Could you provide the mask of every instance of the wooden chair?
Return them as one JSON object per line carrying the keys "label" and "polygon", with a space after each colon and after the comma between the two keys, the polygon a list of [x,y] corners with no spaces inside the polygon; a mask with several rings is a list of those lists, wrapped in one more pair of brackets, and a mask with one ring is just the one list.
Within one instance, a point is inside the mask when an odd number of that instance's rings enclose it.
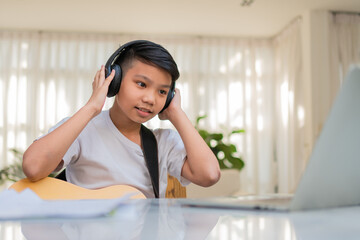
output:
{"label": "wooden chair", "polygon": [[168,182],[165,197],[168,198],[186,198],[186,187],[183,187],[180,183],[176,178],[169,175],[168,176]]}

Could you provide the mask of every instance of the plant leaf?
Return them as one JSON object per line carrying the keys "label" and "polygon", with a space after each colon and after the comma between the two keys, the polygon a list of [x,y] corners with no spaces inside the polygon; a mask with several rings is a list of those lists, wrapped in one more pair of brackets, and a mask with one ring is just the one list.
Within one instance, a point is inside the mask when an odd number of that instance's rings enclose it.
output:
{"label": "plant leaf", "polygon": [[206,118],[207,116],[208,115],[205,115],[197,117],[196,121],[195,128],[198,129],[198,125],[200,120]]}
{"label": "plant leaf", "polygon": [[245,130],[243,129],[235,129],[237,130],[233,130],[230,134],[230,135],[235,134],[241,133],[245,133]]}
{"label": "plant leaf", "polygon": [[217,141],[221,141],[223,138],[223,134],[221,133],[212,133],[214,134],[209,134],[211,138]]}
{"label": "plant leaf", "polygon": [[[203,129],[198,129],[198,125],[201,119],[207,118],[207,114],[202,116],[200,116],[196,119],[196,123],[195,127],[199,134],[201,136],[217,158],[221,170],[222,169],[234,169],[241,170],[244,166],[244,162],[241,158],[233,156],[233,154],[237,153],[237,149],[235,145],[230,143],[229,144],[222,142],[224,135],[222,132],[213,133]],[[246,131],[243,129],[236,129],[226,136],[234,134],[244,133]]]}

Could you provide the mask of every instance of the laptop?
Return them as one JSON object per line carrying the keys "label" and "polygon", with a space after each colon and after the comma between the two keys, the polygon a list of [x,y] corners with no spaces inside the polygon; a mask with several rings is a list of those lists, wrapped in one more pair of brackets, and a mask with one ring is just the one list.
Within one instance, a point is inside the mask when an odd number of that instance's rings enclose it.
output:
{"label": "laptop", "polygon": [[291,211],[307,210],[348,206],[360,205],[360,189],[359,185],[360,181],[360,66],[352,66],[349,71],[334,102],[331,110],[313,149],[310,159],[298,185],[294,195],[280,196],[282,195],[266,196],[224,197],[204,199],[182,199],[181,203],[188,206],[213,207],[240,209],[261,209]]}

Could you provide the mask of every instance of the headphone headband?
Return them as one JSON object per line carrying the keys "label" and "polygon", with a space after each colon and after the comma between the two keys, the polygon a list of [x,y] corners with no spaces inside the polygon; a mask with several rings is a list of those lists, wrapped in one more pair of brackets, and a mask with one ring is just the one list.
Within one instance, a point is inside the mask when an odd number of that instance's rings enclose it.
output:
{"label": "headphone headband", "polygon": [[118,48],[110,57],[107,61],[105,65],[106,75],[107,78],[111,73],[111,67],[121,54],[126,48],[134,44],[141,43],[145,43],[148,41],[144,40],[133,40],[135,41],[131,41],[127,43],[126,43]]}

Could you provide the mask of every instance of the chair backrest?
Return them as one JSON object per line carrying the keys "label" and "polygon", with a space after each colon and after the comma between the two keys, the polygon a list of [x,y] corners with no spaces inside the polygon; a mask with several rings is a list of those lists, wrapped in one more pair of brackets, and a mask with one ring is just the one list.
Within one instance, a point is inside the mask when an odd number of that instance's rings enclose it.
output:
{"label": "chair backrest", "polygon": [[183,187],[180,183],[176,178],[169,175],[168,176],[168,182],[165,197],[168,198],[186,198],[186,187]]}

